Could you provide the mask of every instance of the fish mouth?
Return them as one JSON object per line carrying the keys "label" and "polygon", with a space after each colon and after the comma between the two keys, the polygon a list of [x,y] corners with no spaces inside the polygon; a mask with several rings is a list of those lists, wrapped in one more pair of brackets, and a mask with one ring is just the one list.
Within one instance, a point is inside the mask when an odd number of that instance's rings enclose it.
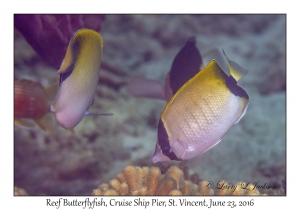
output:
{"label": "fish mouth", "polygon": [[171,160],[162,154],[156,154],[154,155],[153,155],[152,159],[151,159],[153,163],[156,163],[164,161],[169,161]]}
{"label": "fish mouth", "polygon": [[56,113],[56,112],[53,106],[51,104],[50,108],[50,112],[55,113]]}

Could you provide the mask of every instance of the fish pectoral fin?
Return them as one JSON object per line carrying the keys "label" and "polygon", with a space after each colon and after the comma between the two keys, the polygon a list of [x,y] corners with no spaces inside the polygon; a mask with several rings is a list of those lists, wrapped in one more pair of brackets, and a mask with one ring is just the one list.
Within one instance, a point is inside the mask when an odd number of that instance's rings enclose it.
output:
{"label": "fish pectoral fin", "polygon": [[114,114],[112,113],[91,113],[87,111],[86,111],[84,115],[85,116],[99,116],[97,115],[106,116],[111,116]]}
{"label": "fish pectoral fin", "polygon": [[223,50],[223,54],[224,54],[227,60],[230,72],[230,76],[231,74],[233,78],[237,81],[238,81],[249,72],[249,71],[245,69],[240,66],[236,62],[229,60],[225,53],[223,49],[221,50]]}

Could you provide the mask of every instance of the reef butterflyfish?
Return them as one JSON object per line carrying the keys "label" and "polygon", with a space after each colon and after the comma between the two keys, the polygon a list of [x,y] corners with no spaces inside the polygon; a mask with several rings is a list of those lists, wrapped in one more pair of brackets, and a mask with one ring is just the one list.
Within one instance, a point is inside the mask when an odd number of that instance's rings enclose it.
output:
{"label": "reef butterflyfish", "polygon": [[190,37],[186,42],[186,43],[180,50],[175,57],[171,66],[171,68],[167,75],[165,79],[165,84],[163,84],[159,81],[153,79],[149,79],[142,77],[137,77],[131,80],[128,84],[126,88],[127,92],[136,97],[141,97],[145,98],[158,99],[169,101],[169,100],[177,91],[180,87],[184,85],[187,81],[198,73],[207,63],[213,59],[221,60],[220,52],[218,48],[213,48],[205,53],[204,53],[202,57],[196,45],[196,37]]}
{"label": "reef butterflyfish", "polygon": [[14,82],[14,125],[24,128],[28,128],[33,129],[35,125],[32,120],[44,130],[49,132],[53,132],[55,128],[54,120],[52,115],[48,116],[48,112],[50,115],[49,105],[50,107],[51,102],[55,96],[55,92],[57,88],[57,84],[50,85],[46,88],[42,87],[39,83],[25,79],[16,79]]}
{"label": "reef butterflyfish", "polygon": [[155,163],[162,161],[179,160],[188,160],[196,157],[202,154],[212,148],[220,142],[222,138],[233,125],[237,123],[245,115],[249,101],[249,97],[246,91],[237,84],[238,80],[248,73],[248,70],[244,69],[234,62],[229,60],[223,52],[228,62],[230,73],[230,77],[223,71],[214,59],[205,67],[183,85],[174,95],[167,104],[159,119],[156,147],[152,160]]}
{"label": "reef butterflyfish", "polygon": [[54,113],[57,123],[66,129],[72,129],[87,115],[91,116],[100,115],[113,115],[109,113],[105,114],[94,114],[87,111],[93,103],[99,79],[100,73],[101,57],[103,49],[103,40],[101,35],[96,31],[89,29],[80,29],[74,34],[69,43],[65,56],[57,73],[60,74],[60,81],[56,96],[51,106],[50,110]]}

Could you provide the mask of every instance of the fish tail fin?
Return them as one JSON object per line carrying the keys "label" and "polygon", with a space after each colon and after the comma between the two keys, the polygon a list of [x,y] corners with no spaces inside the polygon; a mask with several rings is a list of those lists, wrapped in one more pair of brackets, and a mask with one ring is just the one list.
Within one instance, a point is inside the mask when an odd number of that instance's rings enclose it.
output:
{"label": "fish tail fin", "polygon": [[209,64],[213,59],[216,60],[216,61],[223,71],[228,72],[227,60],[225,59],[223,54],[220,48],[217,48],[215,47],[201,54],[202,55],[203,63],[202,67],[201,69]]}
{"label": "fish tail fin", "polygon": [[127,92],[132,95],[136,97],[140,97],[156,99],[160,99],[164,100],[165,98],[165,94],[164,85],[158,81],[141,77],[137,77],[128,83],[128,84],[126,88]]}
{"label": "fish tail fin", "polygon": [[227,60],[230,72],[230,75],[237,81],[238,81],[248,73],[249,71],[243,68],[235,62],[228,59],[228,58],[225,53],[223,49],[221,50],[223,50],[223,54],[224,54]]}
{"label": "fish tail fin", "polygon": [[45,88],[45,91],[47,95],[47,98],[52,102],[54,99],[56,95],[58,87],[58,83],[55,83]]}
{"label": "fish tail fin", "polygon": [[50,133],[53,133],[55,131],[56,127],[55,120],[53,119],[53,115],[51,113],[47,113],[47,114],[42,117],[43,118],[37,119],[34,120],[39,127],[46,131]]}

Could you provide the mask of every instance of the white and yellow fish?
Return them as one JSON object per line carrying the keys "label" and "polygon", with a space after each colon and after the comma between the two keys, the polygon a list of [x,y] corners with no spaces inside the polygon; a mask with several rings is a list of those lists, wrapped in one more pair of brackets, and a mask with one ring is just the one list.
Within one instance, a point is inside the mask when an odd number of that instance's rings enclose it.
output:
{"label": "white and yellow fish", "polygon": [[[52,104],[50,109],[54,114],[57,122],[63,127],[67,129],[73,129],[82,119],[86,115],[97,115],[88,112],[89,107],[92,105],[99,79],[101,61],[101,57],[103,49],[103,40],[101,35],[96,31],[88,29],[79,29],[71,39],[68,46],[67,51],[60,68],[57,73],[60,74],[60,81],[56,96]],[[110,114],[101,114],[105,116]]]}
{"label": "white and yellow fish", "polygon": [[182,86],[169,101],[161,115],[158,126],[157,142],[154,154],[151,160],[155,163],[162,161],[179,160],[186,160],[194,158],[202,154],[212,148],[221,141],[221,139],[234,124],[238,123],[241,118],[245,115],[248,105],[249,97],[245,90],[236,84],[241,78],[249,72],[237,64],[226,57],[229,65],[230,73],[230,77],[223,71],[214,59],[204,68]]}

